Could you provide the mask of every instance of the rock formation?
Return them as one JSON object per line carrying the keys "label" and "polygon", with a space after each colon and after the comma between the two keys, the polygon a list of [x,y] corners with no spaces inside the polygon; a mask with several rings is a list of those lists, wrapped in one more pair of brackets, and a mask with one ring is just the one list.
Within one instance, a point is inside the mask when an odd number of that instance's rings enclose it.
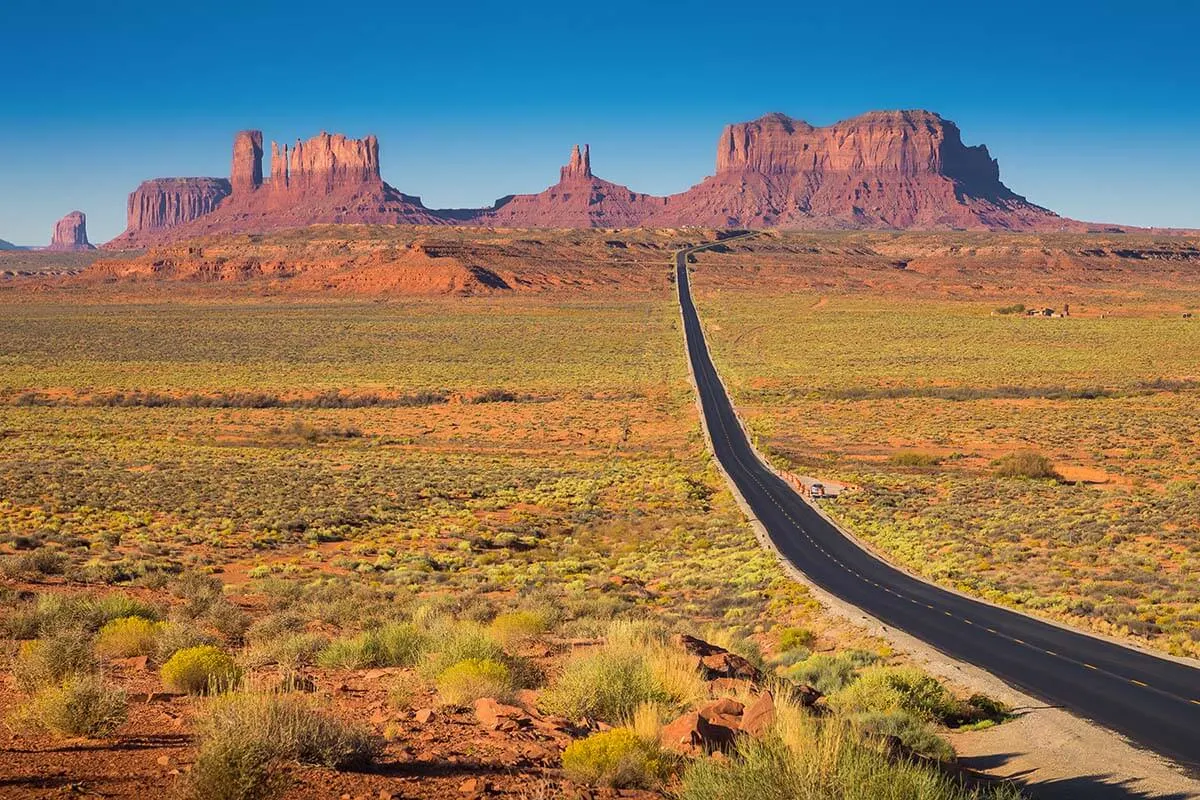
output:
{"label": "rock formation", "polygon": [[57,251],[83,251],[96,249],[88,242],[86,230],[86,215],[80,211],[72,211],[56,223],[48,250]]}
{"label": "rock formation", "polygon": [[456,224],[551,228],[679,226],[822,229],[828,228],[1024,230],[1028,231],[1087,230],[1086,224],[1065,219],[1018,196],[1000,181],[998,165],[984,146],[965,146],[955,124],[927,111],[873,112],[821,128],[776,112],[754,121],[727,126],[719,138],[715,174],[687,191],[664,198],[643,194],[593,175],[588,145],[574,147],[557,183],[540,193],[502,197],[491,208],[433,211],[381,180],[378,142],[372,135],[359,140],[328,132],[290,146],[271,143],[269,181],[263,182],[263,138],[260,131],[242,131],[234,142],[231,178],[156,179],[142,184],[130,197],[129,229],[106,247],[130,247],[219,232],[253,232],[323,223]]}
{"label": "rock formation", "polygon": [[378,140],[371,135],[361,140],[324,132],[306,142],[299,141],[290,149],[272,142],[269,180],[264,180],[262,165],[264,150],[261,130],[239,131],[234,141],[230,179],[202,178],[163,178],[145,182],[131,195],[128,227],[125,233],[104,246],[112,249],[140,247],[210,233],[252,232],[304,226],[320,223],[445,224],[446,220],[425,209],[418,198],[404,195],[382,181],[380,176]]}
{"label": "rock formation", "polygon": [[236,135],[234,144],[230,180],[233,194],[256,191],[263,183],[262,161],[263,157],[263,139],[261,130],[244,130]]}
{"label": "rock formation", "polygon": [[568,163],[560,169],[560,182],[538,194],[511,196],[498,200],[493,207],[464,220],[468,223],[518,227],[557,228],[620,227],[636,227],[665,208],[665,199],[635,192],[627,187],[596,178],[591,171],[590,149],[586,144],[582,150],[575,144]]}
{"label": "rock formation", "polygon": [[[331,194],[343,188],[382,183],[380,175],[378,141],[373,135],[362,139],[350,139],[340,134],[331,135],[324,132],[306,142],[297,141],[291,151],[286,177],[289,192],[304,194]],[[276,146],[272,143],[273,154]]]}
{"label": "rock formation", "polygon": [[590,165],[590,146],[585,143],[582,155],[578,143],[573,148],[570,158],[569,163],[560,169],[560,183],[587,181],[593,177]]}
{"label": "rock formation", "polygon": [[822,128],[776,113],[751,122],[727,126],[718,141],[717,174],[686,192],[669,198],[668,210],[653,220],[661,224],[693,224],[716,226],[811,228],[886,228],[1054,230],[1079,226],[1021,198],[1000,182],[998,166],[984,146],[966,147],[955,124],[927,111],[873,112]]}
{"label": "rock formation", "polygon": [[231,194],[232,188],[229,180],[222,178],[200,177],[161,178],[144,181],[129,196],[127,208],[127,229],[119,236],[104,247],[122,249],[142,246],[152,240],[161,238],[166,232],[214,211],[222,201]]}

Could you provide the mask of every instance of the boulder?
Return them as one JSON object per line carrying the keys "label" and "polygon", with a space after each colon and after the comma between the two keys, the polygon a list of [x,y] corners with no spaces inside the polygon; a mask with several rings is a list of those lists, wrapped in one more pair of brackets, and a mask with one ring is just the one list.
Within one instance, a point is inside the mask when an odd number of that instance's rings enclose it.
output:
{"label": "boulder", "polygon": [[663,747],[685,755],[698,755],[709,752],[730,749],[740,732],[740,722],[738,718],[718,713],[710,706],[700,711],[685,713],[664,727],[660,733],[660,741]]}
{"label": "boulder", "polygon": [[748,706],[744,709],[740,721],[740,729],[747,734],[756,737],[764,735],[774,723],[776,718],[776,713],[772,693],[764,691]]}
{"label": "boulder", "polygon": [[520,708],[500,703],[492,698],[480,698],[474,703],[475,714],[481,725],[488,730],[514,730],[529,724],[530,719]]}

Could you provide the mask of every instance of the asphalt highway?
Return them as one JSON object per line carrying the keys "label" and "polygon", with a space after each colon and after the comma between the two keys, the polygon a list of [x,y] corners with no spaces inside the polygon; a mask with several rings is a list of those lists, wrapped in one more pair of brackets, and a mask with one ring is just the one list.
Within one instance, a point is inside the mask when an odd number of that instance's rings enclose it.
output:
{"label": "asphalt highway", "polygon": [[1137,744],[1172,759],[1194,772],[1200,767],[1200,670],[946,591],[900,571],[861,548],[817,512],[788,485],[759,461],[745,436],[710,357],[690,291],[686,250],[676,254],[676,277],[688,352],[714,453],[782,555],[818,586],[883,622],[916,637],[950,657],[976,665],[1035,698],[1105,726]]}

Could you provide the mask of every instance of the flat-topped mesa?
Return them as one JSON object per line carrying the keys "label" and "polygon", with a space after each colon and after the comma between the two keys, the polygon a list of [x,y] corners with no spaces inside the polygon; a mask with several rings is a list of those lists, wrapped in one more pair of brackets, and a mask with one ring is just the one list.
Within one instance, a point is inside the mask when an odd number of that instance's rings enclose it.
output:
{"label": "flat-topped mesa", "polygon": [[86,215],[80,211],[73,211],[66,215],[55,224],[51,242],[47,249],[54,251],[83,251],[96,249],[88,242],[86,230]]}
{"label": "flat-topped mesa", "polygon": [[225,178],[202,177],[183,177],[179,178],[160,178],[144,181],[129,196],[127,212],[127,234],[166,229],[188,222],[213,211],[232,191],[231,182]]}
{"label": "flat-topped mesa", "polygon": [[[288,158],[285,147],[283,160],[287,160],[286,182],[290,193],[315,194],[329,194],[340,189],[368,184],[381,184],[378,142],[375,136],[368,136],[362,139],[351,139],[341,134],[322,133],[306,142],[297,141]],[[276,157],[273,143],[273,174]]]}
{"label": "flat-topped mesa", "polygon": [[569,163],[560,169],[560,183],[591,181],[593,177],[590,165],[590,145],[584,144],[582,152],[577,144],[573,147]]}
{"label": "flat-topped mesa", "polygon": [[726,126],[718,144],[717,173],[750,170],[768,175],[807,173],[879,173],[913,177],[925,174],[941,175],[958,183],[973,197],[1008,198],[1016,197],[1000,183],[998,166],[984,146],[965,147],[958,126],[935,113],[921,110],[872,112],[820,128],[776,112],[750,122]]}
{"label": "flat-topped mesa", "polygon": [[236,135],[233,150],[230,183],[234,193],[256,191],[263,183],[263,136],[260,130],[243,130]]}

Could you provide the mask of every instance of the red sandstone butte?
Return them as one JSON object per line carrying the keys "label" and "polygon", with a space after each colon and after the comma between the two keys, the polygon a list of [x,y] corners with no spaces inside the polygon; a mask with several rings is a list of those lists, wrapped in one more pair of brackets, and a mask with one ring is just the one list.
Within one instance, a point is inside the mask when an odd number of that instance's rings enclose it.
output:
{"label": "red sandstone butte", "polygon": [[1033,204],[1010,190],[1000,181],[998,165],[983,145],[965,147],[957,126],[936,114],[921,110],[873,112],[821,128],[776,112],[751,122],[726,126],[718,142],[716,175],[681,194],[668,198],[667,210],[650,221],[659,224],[694,224],[710,226],[817,228],[1076,230],[1086,227]]}
{"label": "red sandstone butte", "polygon": [[143,183],[130,197],[128,230],[105,247],[137,247],[214,233],[248,233],[324,223],[447,224],[545,228],[684,226],[804,229],[872,229],[1085,231],[1088,225],[1066,219],[1019,196],[1000,181],[998,165],[983,145],[966,146],[955,124],[927,110],[872,112],[822,128],[778,113],[725,127],[717,143],[716,173],[685,192],[665,197],[643,194],[593,175],[589,148],[576,146],[554,185],[537,194],[509,195],[482,209],[433,210],[382,181],[376,137],[357,139],[325,133],[291,146],[271,144],[269,177],[263,177],[263,139],[260,131],[241,131],[235,139],[230,181],[217,178],[157,179]]}
{"label": "red sandstone butte", "polygon": [[86,215],[80,211],[72,211],[55,224],[50,245],[45,249],[53,251],[84,251],[96,249],[88,242],[86,230]]}

